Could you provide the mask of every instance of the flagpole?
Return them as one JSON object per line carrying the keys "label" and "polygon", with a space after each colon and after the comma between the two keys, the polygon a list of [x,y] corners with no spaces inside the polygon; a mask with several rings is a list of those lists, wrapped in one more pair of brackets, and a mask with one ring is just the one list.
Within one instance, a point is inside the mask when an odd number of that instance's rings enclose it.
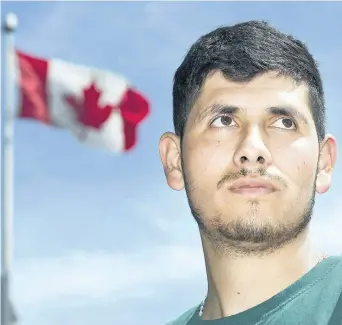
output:
{"label": "flagpole", "polygon": [[1,277],[1,325],[10,325],[15,322],[10,299],[10,277],[12,257],[12,234],[13,212],[13,129],[14,109],[13,105],[14,101],[14,67],[13,63],[14,47],[14,32],[17,26],[17,17],[11,13],[6,16],[4,28],[5,36],[5,90],[4,105],[2,109],[2,150],[1,187]]}

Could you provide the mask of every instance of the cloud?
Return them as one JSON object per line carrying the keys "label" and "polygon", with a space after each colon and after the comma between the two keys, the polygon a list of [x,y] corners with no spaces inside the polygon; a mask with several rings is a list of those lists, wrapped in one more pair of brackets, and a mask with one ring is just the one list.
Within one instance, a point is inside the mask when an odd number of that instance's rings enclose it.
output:
{"label": "cloud", "polygon": [[[70,29],[72,26],[76,26],[83,20],[85,15],[88,11],[87,6],[79,6],[75,9],[75,3],[51,2],[37,7],[37,5],[31,3],[23,4],[26,8],[25,17],[21,17],[19,13],[19,23],[17,37],[18,45],[26,50],[31,51],[31,50],[43,56],[53,53],[61,53],[74,50],[69,38]],[[37,13],[31,14],[36,11],[40,12],[39,19],[37,19]]]}
{"label": "cloud", "polygon": [[56,306],[70,303],[77,304],[86,301],[105,298],[113,301],[125,298],[145,295],[149,296],[157,294],[153,289],[159,283],[186,279],[203,274],[203,267],[200,249],[188,246],[173,245],[156,247],[132,254],[114,254],[106,252],[76,252],[53,258],[49,257],[41,258],[26,258],[17,260],[15,264],[13,281],[14,285],[14,301],[22,308],[41,308],[46,304],[50,305],[52,303]]}
{"label": "cloud", "polygon": [[[26,4],[28,13],[37,10],[41,11],[40,19],[36,19],[36,15],[27,15],[18,30],[17,37],[18,44],[23,50],[30,51],[38,55],[46,57],[56,57],[79,62],[83,64],[92,64],[100,62],[107,62],[104,68],[108,68],[108,62],[116,66],[128,66],[138,59],[140,69],[153,68],[163,68],[170,65],[179,55],[180,44],[189,44],[188,32],[176,24],[174,18],[182,12],[181,5],[155,2],[147,3],[138,3],[134,5],[107,2],[82,4],[77,2],[56,2],[35,9]],[[85,36],[89,41],[84,42]]]}
{"label": "cloud", "polygon": [[342,217],[341,213],[342,209],[342,206],[336,202],[331,209],[319,209],[313,219],[311,227],[311,233],[313,240],[314,244],[320,247],[327,253],[331,255],[342,255]]}

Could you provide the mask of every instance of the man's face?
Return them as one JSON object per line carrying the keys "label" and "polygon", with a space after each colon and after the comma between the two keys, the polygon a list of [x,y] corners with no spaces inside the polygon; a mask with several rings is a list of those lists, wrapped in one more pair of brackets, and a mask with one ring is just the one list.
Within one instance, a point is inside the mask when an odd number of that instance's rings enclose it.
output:
{"label": "man's face", "polygon": [[[217,72],[206,79],[199,96],[189,115],[181,147],[177,144],[181,165],[175,159],[173,165],[183,174],[176,183],[168,177],[169,185],[177,190],[184,183],[192,213],[198,222],[203,233],[219,245],[229,245],[243,251],[263,251],[280,246],[294,238],[306,228],[311,216],[315,190],[321,193],[326,191],[330,185],[330,169],[335,159],[335,142],[330,136],[320,146],[308,101],[308,89],[304,84],[299,86],[290,78],[282,77],[270,73],[259,76],[244,84],[231,82]],[[172,164],[172,154],[168,154],[169,158],[163,160],[166,172]]]}

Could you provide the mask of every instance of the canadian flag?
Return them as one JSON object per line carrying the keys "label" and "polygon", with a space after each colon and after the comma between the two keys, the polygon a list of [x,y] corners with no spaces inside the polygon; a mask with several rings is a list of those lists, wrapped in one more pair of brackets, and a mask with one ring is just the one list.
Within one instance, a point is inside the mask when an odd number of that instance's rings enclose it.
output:
{"label": "canadian flag", "polygon": [[145,119],[149,112],[149,104],[146,98],[131,87],[125,78],[111,72],[86,66],[78,65],[56,59],[47,60],[29,55],[20,51],[16,51],[15,60],[16,67],[15,72],[19,99],[16,115],[20,118],[30,118],[57,127],[69,130],[83,143],[117,152],[127,151],[133,148],[137,140],[137,128],[140,122]]}

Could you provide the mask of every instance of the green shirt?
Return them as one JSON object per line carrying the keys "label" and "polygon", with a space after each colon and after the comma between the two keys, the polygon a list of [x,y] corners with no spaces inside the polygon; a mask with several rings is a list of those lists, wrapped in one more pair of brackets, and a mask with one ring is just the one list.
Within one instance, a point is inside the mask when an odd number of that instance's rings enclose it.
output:
{"label": "green shirt", "polygon": [[235,315],[215,320],[201,320],[198,315],[200,306],[193,307],[177,319],[167,325],[342,325],[342,256],[336,257],[329,257],[316,266],[294,283],[268,300],[250,309]]}

